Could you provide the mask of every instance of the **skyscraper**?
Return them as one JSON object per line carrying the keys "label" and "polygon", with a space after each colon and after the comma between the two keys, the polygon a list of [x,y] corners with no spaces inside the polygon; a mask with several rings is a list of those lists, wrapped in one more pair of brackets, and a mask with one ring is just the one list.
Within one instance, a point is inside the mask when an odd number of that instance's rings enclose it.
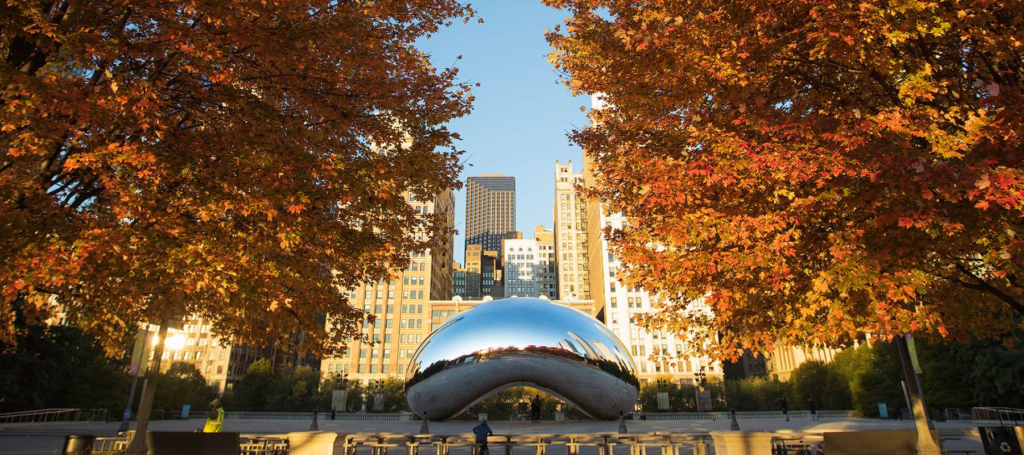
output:
{"label": "skyscraper", "polygon": [[587,215],[586,201],[576,192],[576,184],[583,185],[583,174],[578,172],[573,172],[571,160],[566,165],[556,161],[555,186],[554,229],[555,256],[558,272],[558,297],[563,300],[576,299],[587,300],[591,298],[588,260]]}
{"label": "skyscraper", "polygon": [[466,268],[456,261],[453,265],[453,277],[452,284],[453,288],[452,293],[453,297],[457,296],[461,298],[466,298]]}
{"label": "skyscraper", "polygon": [[502,241],[503,257],[503,273],[505,292],[505,297],[517,296],[522,297],[539,297],[538,287],[539,265],[539,253],[536,239],[509,238]]}
{"label": "skyscraper", "polygon": [[467,178],[467,203],[465,229],[465,244],[468,250],[468,245],[481,245],[483,251],[495,251],[501,257],[501,241],[511,232],[516,230],[515,178],[498,174],[483,174],[485,175]]}
{"label": "skyscraper", "polygon": [[355,338],[349,342],[349,350],[343,356],[325,359],[321,363],[321,371],[331,377],[348,373],[349,379],[365,382],[403,374],[413,352],[430,332],[429,300],[450,299],[453,286],[452,233],[454,229],[454,199],[452,191],[448,190],[429,201],[418,201],[407,194],[407,201],[423,214],[442,213],[446,215],[447,235],[437,241],[437,246],[422,253],[413,253],[406,270],[395,270],[392,280],[364,284],[349,292],[350,304],[375,317],[374,322],[364,319],[361,324],[361,332],[373,343],[365,343]]}
{"label": "skyscraper", "polygon": [[556,301],[559,297],[557,282],[557,263],[555,255],[555,244],[553,231],[547,229],[542,225],[535,227],[534,236],[537,244],[539,263],[538,262],[537,286],[539,294],[545,296]]}
{"label": "skyscraper", "polygon": [[466,263],[465,272],[465,293],[464,298],[468,300],[481,300],[485,295],[494,298],[500,298],[504,297],[502,269],[497,251],[489,250],[485,251],[481,245],[467,245],[465,256]]}

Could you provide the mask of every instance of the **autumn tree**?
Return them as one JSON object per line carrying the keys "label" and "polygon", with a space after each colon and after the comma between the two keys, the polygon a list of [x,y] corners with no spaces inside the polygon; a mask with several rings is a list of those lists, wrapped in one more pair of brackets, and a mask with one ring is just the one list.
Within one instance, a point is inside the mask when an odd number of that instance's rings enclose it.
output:
{"label": "autumn tree", "polygon": [[[363,316],[347,303],[344,291],[365,282],[387,279],[389,270],[404,268],[410,252],[424,250],[445,228],[442,214],[420,217],[404,199],[405,192],[423,200],[457,185],[459,151],[445,122],[468,113],[471,97],[453,69],[437,69],[414,44],[457,19],[468,19],[474,11],[454,0],[302,1],[257,1],[46,0],[8,2],[0,11],[0,206],[0,336],[14,342],[12,302],[33,302],[37,319],[58,302],[73,322],[111,345],[140,322],[195,315],[211,320],[215,332],[232,343],[258,345],[301,332],[302,346],[322,355],[341,352],[346,338],[360,335],[352,323]],[[409,228],[420,221],[425,236],[416,237]]]}
{"label": "autumn tree", "polygon": [[[648,325],[684,332],[699,323],[722,338],[709,351],[720,357],[735,358],[741,350],[769,350],[775,341],[843,347],[865,332],[886,338],[905,333],[961,339],[1008,336],[1024,317],[1024,254],[1022,206],[1024,199],[1021,84],[1024,77],[1024,4],[1018,1],[844,2],[544,0],[569,12],[565,27],[548,34],[554,64],[574,93],[601,93],[606,108],[591,111],[592,126],[574,132],[572,139],[583,148],[596,181],[590,194],[601,199],[607,210],[624,212],[629,226],[606,233],[624,264],[622,279],[667,299],[663,308],[643,320]],[[703,297],[716,318],[696,320],[687,314],[685,302]]]}

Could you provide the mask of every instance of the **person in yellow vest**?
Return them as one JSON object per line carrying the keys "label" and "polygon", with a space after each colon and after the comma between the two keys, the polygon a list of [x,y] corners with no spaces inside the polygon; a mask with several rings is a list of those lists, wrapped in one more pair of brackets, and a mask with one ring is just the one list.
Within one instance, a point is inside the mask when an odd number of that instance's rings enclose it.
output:
{"label": "person in yellow vest", "polygon": [[216,399],[211,402],[210,409],[203,432],[206,433],[217,433],[221,432],[223,424],[225,413],[224,409],[221,406],[219,399]]}

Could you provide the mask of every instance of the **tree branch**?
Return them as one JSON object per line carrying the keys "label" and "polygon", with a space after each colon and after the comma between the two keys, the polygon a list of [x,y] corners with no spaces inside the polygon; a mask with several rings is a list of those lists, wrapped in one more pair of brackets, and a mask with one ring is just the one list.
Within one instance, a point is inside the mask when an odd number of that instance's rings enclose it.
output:
{"label": "tree branch", "polygon": [[970,283],[955,279],[953,280],[966,288],[985,291],[993,295],[1001,300],[1012,308],[1021,315],[1024,316],[1024,304],[996,287],[987,282],[973,273],[963,265],[958,263],[955,266],[960,272],[972,278],[977,283]]}

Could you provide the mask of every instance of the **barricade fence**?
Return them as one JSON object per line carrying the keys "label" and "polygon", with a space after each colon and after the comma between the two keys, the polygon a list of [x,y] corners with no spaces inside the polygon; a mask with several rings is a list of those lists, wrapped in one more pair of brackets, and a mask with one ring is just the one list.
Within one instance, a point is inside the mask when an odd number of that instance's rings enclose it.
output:
{"label": "barricade fence", "polygon": [[[113,417],[106,409],[70,409],[58,408],[0,414],[0,423],[91,421],[105,421]],[[730,413],[723,411],[713,412],[660,412],[646,413],[638,412],[631,415],[632,420],[678,420],[711,421],[731,418]],[[260,412],[232,411],[225,414],[226,419],[249,420],[312,420],[314,412]],[[334,413],[334,419],[352,421],[395,421],[418,420],[418,417],[408,412],[398,413]],[[1024,411],[1005,408],[974,408],[971,417],[975,420],[992,420],[1019,421],[1024,422]],[[736,417],[741,420],[760,419],[783,419],[787,417],[780,411],[746,411],[736,413]],[[847,410],[824,410],[816,412],[819,419],[860,418],[858,411]],[[154,420],[181,418],[181,411],[167,411],[157,409],[150,417]],[[805,410],[789,411],[789,418],[811,418],[810,412]],[[205,419],[205,412],[191,412],[189,417],[193,419]],[[318,419],[327,420],[331,418],[330,412],[318,412]],[[504,420],[501,415],[490,415],[490,420]],[[563,416],[567,420],[574,419],[570,416]],[[130,419],[134,420],[137,416],[133,414]]]}

